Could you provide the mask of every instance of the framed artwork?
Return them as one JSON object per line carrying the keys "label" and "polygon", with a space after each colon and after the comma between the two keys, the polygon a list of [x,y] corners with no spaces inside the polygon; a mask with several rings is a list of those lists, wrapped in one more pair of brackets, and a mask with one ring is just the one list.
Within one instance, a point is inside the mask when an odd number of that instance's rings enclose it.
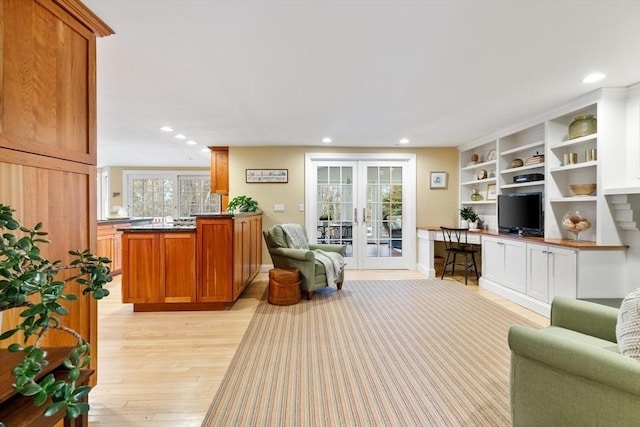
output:
{"label": "framed artwork", "polygon": [[486,159],[485,157],[485,162],[490,161],[496,160],[496,153],[495,149],[491,149],[487,154]]}
{"label": "framed artwork", "polygon": [[447,181],[447,172],[431,172],[430,175],[430,189],[446,189],[448,184]]}
{"label": "framed artwork", "polygon": [[493,183],[487,185],[486,197],[484,198],[487,200],[496,200],[497,198],[497,188],[495,183]]}
{"label": "framed artwork", "polygon": [[246,183],[288,183],[288,169],[246,169]]}

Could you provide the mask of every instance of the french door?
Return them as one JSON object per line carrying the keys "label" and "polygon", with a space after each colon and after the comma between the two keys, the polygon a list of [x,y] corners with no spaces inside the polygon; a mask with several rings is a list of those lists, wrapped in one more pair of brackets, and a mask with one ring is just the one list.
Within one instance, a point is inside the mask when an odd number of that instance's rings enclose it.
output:
{"label": "french door", "polygon": [[319,243],[342,244],[347,247],[347,269],[409,269],[415,266],[415,155],[373,155],[327,154],[306,155],[305,223],[310,239]]}

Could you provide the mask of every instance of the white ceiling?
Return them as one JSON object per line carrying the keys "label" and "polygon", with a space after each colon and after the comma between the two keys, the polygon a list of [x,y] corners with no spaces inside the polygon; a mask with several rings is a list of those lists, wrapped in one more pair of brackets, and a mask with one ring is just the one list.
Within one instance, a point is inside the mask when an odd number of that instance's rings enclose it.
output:
{"label": "white ceiling", "polygon": [[[209,155],[198,150],[207,146],[322,145],[321,138],[331,136],[335,147],[396,147],[399,138],[410,138],[409,147],[454,146],[476,139],[515,122],[524,120],[601,86],[627,86],[640,80],[640,0],[620,1],[507,0],[393,1],[328,1],[109,0],[84,0],[117,34],[98,40],[98,165],[209,166]],[[198,143],[191,147],[158,129],[166,124]],[[593,70],[607,74],[605,81],[587,86],[579,80]]]}

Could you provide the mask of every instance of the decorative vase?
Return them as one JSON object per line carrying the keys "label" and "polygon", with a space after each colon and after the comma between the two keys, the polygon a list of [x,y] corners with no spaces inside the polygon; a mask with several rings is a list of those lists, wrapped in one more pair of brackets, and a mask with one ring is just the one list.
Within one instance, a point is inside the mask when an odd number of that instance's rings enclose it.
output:
{"label": "decorative vase", "polygon": [[478,228],[478,221],[470,221],[469,224],[469,229],[472,230],[477,230]]}
{"label": "decorative vase", "polygon": [[569,126],[569,139],[572,139],[592,134],[597,132],[597,122],[596,118],[592,115],[585,115],[581,116],[577,116]]}
{"label": "decorative vase", "polygon": [[469,228],[469,221],[467,220],[462,219],[461,221],[460,219],[460,227],[463,228]]}
{"label": "decorative vase", "polygon": [[591,228],[591,222],[585,215],[578,211],[567,211],[564,215],[562,219],[562,227],[566,230],[574,233],[575,237],[575,240],[579,240],[579,236],[580,232],[585,231]]}
{"label": "decorative vase", "polygon": [[478,192],[477,188],[474,187],[471,194],[470,199],[473,201],[478,201],[482,200],[482,195],[478,193]]}

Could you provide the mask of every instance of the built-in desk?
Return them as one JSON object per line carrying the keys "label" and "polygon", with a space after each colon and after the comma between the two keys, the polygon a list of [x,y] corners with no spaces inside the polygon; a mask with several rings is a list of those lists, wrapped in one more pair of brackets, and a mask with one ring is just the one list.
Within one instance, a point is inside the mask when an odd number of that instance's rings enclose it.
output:
{"label": "built-in desk", "polygon": [[[468,243],[482,245],[482,274],[479,282],[480,286],[541,314],[549,317],[550,303],[555,296],[564,296],[583,299],[597,299],[622,298],[626,295],[624,276],[627,245],[599,245],[594,242],[562,239],[550,239],[539,237],[522,237],[515,235],[498,233],[494,230],[480,230],[468,233]],[[435,251],[434,242],[444,240],[440,227],[421,227],[417,228],[418,246],[418,257],[417,270],[430,277],[435,277],[434,260]]]}

